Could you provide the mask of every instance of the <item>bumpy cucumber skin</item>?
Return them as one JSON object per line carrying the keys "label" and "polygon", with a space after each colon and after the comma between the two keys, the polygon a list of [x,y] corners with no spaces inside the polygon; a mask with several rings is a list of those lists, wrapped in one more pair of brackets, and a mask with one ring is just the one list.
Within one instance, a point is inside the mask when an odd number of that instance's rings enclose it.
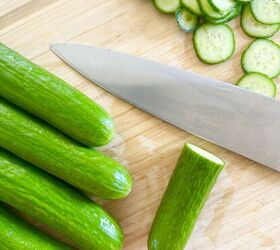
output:
{"label": "bumpy cucumber skin", "polygon": [[[70,250],[71,248],[53,239],[42,233],[34,227],[28,224],[19,218],[0,203],[0,241],[1,249],[31,250],[41,249],[46,250]],[[1,165],[0,167],[1,172]],[[1,164],[1,158],[0,163]]]}
{"label": "bumpy cucumber skin", "polygon": [[191,233],[197,218],[215,182],[219,174],[223,168],[223,165],[212,162],[194,152],[186,144],[183,149],[164,195],[153,222],[148,241],[148,249],[151,250],[182,250],[184,247]]}
{"label": "bumpy cucumber skin", "polygon": [[46,121],[66,134],[84,144],[90,146],[99,146],[107,144],[112,138],[114,134],[114,125],[111,117],[104,109],[89,98],[59,78],[42,68],[0,43],[0,96]]}
{"label": "bumpy cucumber skin", "polygon": [[122,248],[123,240],[123,235],[121,229],[111,216],[99,206],[84,196],[77,190],[56,178],[0,148],[0,200],[14,207],[35,219],[47,225],[74,242],[78,248],[88,250],[118,250]]}
{"label": "bumpy cucumber skin", "polygon": [[116,199],[126,197],[131,189],[132,181],[126,169],[119,163],[92,148],[85,147],[75,142],[47,124],[28,113],[0,98],[0,146],[37,166],[58,177],[86,192],[105,199]]}

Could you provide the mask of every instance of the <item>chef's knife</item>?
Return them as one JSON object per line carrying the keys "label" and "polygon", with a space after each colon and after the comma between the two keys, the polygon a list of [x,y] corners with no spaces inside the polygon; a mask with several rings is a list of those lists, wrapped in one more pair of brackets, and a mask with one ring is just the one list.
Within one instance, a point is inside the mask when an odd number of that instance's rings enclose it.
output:
{"label": "chef's knife", "polygon": [[62,43],[55,43],[50,47],[54,52],[76,70],[89,79],[110,92],[145,111],[150,113],[178,127],[237,153],[274,169],[280,172],[280,101],[260,95],[224,82],[141,58],[114,51],[82,45]]}

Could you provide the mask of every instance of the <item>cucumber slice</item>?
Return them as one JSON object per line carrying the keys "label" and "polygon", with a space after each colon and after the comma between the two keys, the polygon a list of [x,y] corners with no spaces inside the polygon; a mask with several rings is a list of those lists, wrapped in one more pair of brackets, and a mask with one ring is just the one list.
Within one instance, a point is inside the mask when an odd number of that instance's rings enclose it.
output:
{"label": "cucumber slice", "polygon": [[253,0],[251,3],[251,7],[252,13],[256,19],[258,21],[265,24],[279,24],[280,22],[280,0]]}
{"label": "cucumber slice", "polygon": [[220,19],[224,18],[230,13],[231,9],[228,10],[223,13],[220,13],[214,9],[213,8],[209,3],[208,0],[198,0],[199,5],[202,12],[205,16],[211,19]]}
{"label": "cucumber slice", "polygon": [[233,7],[234,9],[237,3],[233,0],[208,0],[208,1],[212,8],[220,13],[228,12],[228,11],[233,9]]}
{"label": "cucumber slice", "polygon": [[184,7],[191,12],[196,15],[201,16],[203,15],[201,11],[197,0],[180,0],[180,4]]}
{"label": "cucumber slice", "polygon": [[232,29],[228,25],[224,24],[206,24],[201,25],[196,31],[194,35],[194,45],[196,53],[200,60],[208,64],[215,64],[220,63],[227,60],[233,55],[235,48],[235,40],[234,35]]}
{"label": "cucumber slice", "polygon": [[261,23],[257,21],[254,17],[251,12],[250,4],[246,4],[248,5],[245,5],[242,12],[241,21],[241,26],[244,32],[249,36],[259,38],[267,38],[273,36],[279,29],[280,25],[278,24],[270,25]]}
{"label": "cucumber slice", "polygon": [[271,78],[276,78],[280,73],[280,47],[274,42],[270,40],[266,39],[257,39],[249,45],[247,49],[243,52],[242,59],[242,67],[246,73],[254,72],[258,72],[266,75]]}
{"label": "cucumber slice", "polygon": [[275,82],[271,79],[265,75],[260,73],[254,72],[253,72],[243,76],[237,83],[237,86],[245,88],[250,90],[256,93],[271,97],[275,97],[276,96],[277,88]]}
{"label": "cucumber slice", "polygon": [[160,11],[167,14],[171,13],[175,13],[175,12],[180,6],[179,0],[153,0],[153,2],[156,8]]}
{"label": "cucumber slice", "polygon": [[199,21],[199,20],[198,16],[195,15],[183,8],[179,8],[176,12],[176,19],[179,26],[182,30],[186,32],[190,32],[194,30],[198,27]]}
{"label": "cucumber slice", "polygon": [[216,19],[218,20],[212,19],[207,18],[209,17],[205,17],[206,21],[214,24],[219,24],[226,23],[234,19],[238,16],[239,16],[240,12],[241,12],[242,6],[241,4],[237,4],[234,9],[230,12],[231,13],[224,18],[222,19]]}
{"label": "cucumber slice", "polygon": [[224,165],[223,161],[214,155],[191,144],[184,145],[184,147],[179,158],[174,171],[168,185],[156,214],[149,234],[148,245],[148,250],[182,250],[191,234],[196,221],[210,193]]}
{"label": "cucumber slice", "polygon": [[248,3],[252,1],[253,0],[235,0],[236,2],[241,3]]}

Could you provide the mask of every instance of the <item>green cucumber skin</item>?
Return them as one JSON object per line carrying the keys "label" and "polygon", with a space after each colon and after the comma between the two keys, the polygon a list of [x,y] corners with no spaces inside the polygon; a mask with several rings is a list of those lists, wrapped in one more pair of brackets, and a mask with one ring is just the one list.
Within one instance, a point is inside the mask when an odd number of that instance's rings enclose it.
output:
{"label": "green cucumber skin", "polygon": [[1,204],[0,205],[0,241],[1,249],[31,250],[41,249],[48,250],[70,250],[71,248],[49,237],[24,221]]}
{"label": "green cucumber skin", "polygon": [[178,160],[177,164],[170,180],[155,217],[150,232],[148,242],[148,250],[164,250],[168,249],[177,250],[182,250],[190,236],[196,220],[223,166],[211,162],[206,159],[201,157],[190,149],[187,145],[185,145]]}
{"label": "green cucumber skin", "polygon": [[210,19],[207,17],[205,17],[206,21],[210,23],[216,24],[220,24],[229,22],[239,16],[241,12],[242,8],[242,4],[237,4],[235,8],[233,9],[229,15],[222,19],[214,20],[216,19]]}
{"label": "green cucumber skin", "polygon": [[131,189],[132,181],[126,169],[119,163],[92,148],[85,147],[77,143],[39,119],[0,98],[0,146],[20,157],[73,185],[84,191],[104,199],[116,199],[126,197]]}
{"label": "green cucumber skin", "polygon": [[119,226],[109,214],[99,206],[86,197],[77,190],[56,178],[0,148],[0,200],[14,207],[35,219],[47,225],[75,243],[78,248],[87,250],[117,250],[122,248],[123,240],[123,235]]}
{"label": "green cucumber skin", "polygon": [[114,127],[112,119],[104,109],[89,98],[59,78],[42,68],[0,43],[0,96],[46,121],[66,134],[84,144],[90,146],[99,146],[104,145],[111,141],[114,134]]}

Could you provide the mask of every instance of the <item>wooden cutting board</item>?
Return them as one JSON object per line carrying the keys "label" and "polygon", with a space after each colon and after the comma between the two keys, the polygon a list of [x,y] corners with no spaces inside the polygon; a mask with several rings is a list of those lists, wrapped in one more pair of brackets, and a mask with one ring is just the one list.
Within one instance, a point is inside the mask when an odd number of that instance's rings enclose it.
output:
{"label": "wooden cutting board", "polygon": [[[114,216],[124,229],[126,250],[139,250],[146,249],[147,235],[157,208],[182,147],[185,142],[193,143],[214,153],[226,161],[226,166],[200,216],[186,249],[202,250],[207,249],[249,249],[280,249],[280,174],[240,156],[174,127],[150,115],[143,112],[106,92],[87,80],[69,67],[53,54],[49,49],[50,42],[55,41],[73,42],[109,48],[144,57],[180,68],[189,70],[232,83],[236,82],[243,74],[240,64],[240,55],[243,50],[252,40],[243,33],[237,20],[230,24],[234,29],[236,40],[236,53],[232,59],[220,65],[211,66],[201,63],[195,55],[192,44],[192,34],[186,34],[179,30],[173,15],[163,15],[154,8],[150,0],[0,0],[0,41],[17,50],[28,58],[48,69],[73,85],[105,107],[113,115],[117,129],[117,134],[111,144],[100,149],[127,166],[134,180],[134,189],[126,199],[117,201],[100,201]],[[280,42],[279,35],[273,39]]]}

